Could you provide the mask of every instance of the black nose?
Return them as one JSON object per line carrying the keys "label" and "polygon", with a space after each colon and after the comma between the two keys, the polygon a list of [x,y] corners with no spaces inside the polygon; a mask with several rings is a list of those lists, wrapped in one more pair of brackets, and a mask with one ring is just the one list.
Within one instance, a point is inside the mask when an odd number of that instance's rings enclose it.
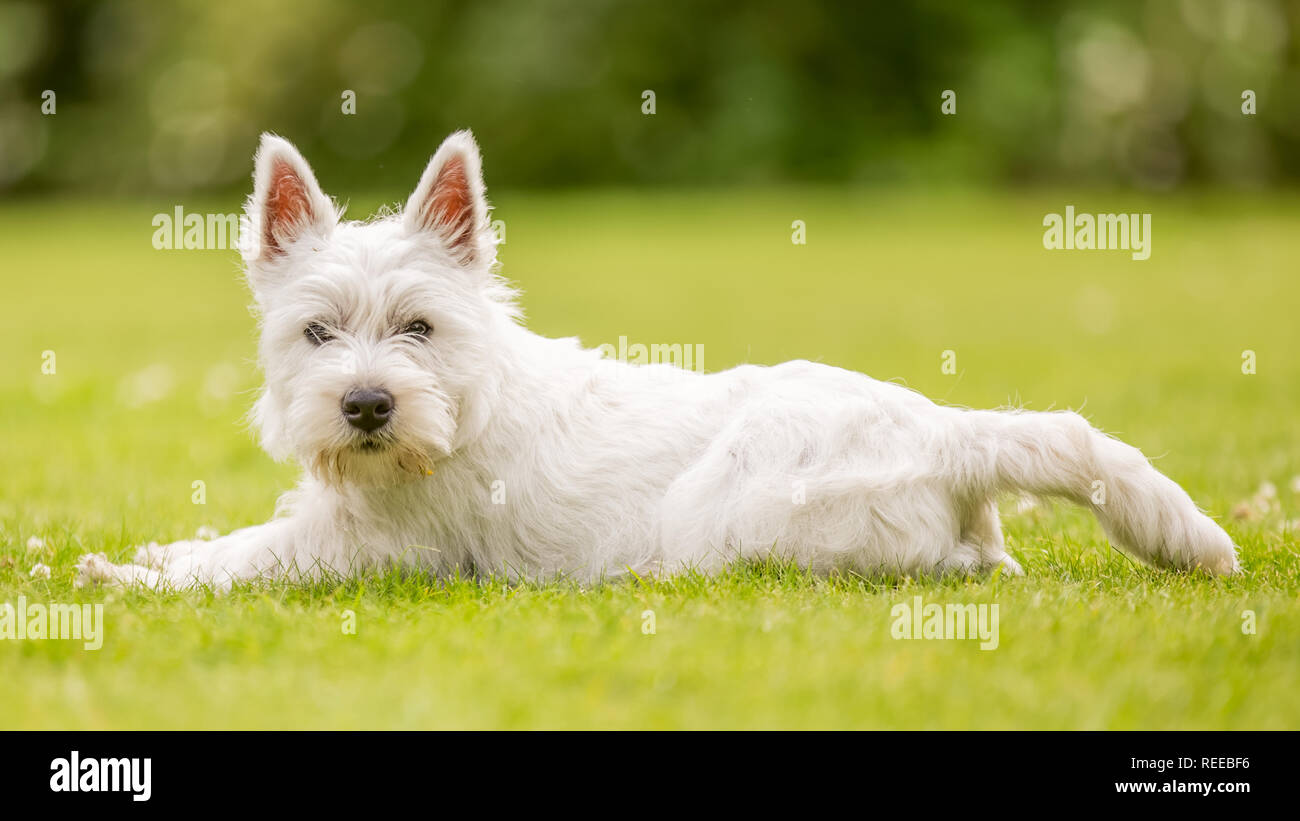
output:
{"label": "black nose", "polygon": [[388,421],[393,409],[393,398],[386,390],[356,389],[346,393],[342,403],[342,411],[349,424],[368,433],[383,427]]}

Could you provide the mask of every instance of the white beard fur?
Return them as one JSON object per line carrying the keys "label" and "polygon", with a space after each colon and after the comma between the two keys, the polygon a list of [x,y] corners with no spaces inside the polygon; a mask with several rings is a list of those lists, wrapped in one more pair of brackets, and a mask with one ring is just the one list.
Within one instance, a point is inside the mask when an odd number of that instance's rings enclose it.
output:
{"label": "white beard fur", "polygon": [[[1116,546],[1153,566],[1227,574],[1240,570],[1231,538],[1137,450],[1102,433],[1073,412],[983,411],[939,406],[914,391],[838,368],[801,361],[705,375],[665,365],[632,365],[605,358],[573,341],[542,338],[520,325],[513,292],[496,274],[477,146],[461,131],[440,146],[402,213],[368,223],[343,222],[294,147],[266,135],[258,152],[249,214],[263,241],[247,254],[249,277],[262,319],[261,362],[268,381],[253,413],[269,453],[298,459],[308,470],[298,488],[283,497],[274,520],[215,539],[140,548],[132,565],[114,565],[101,553],[82,557],[79,581],[170,588],[280,579],[307,580],[393,566],[444,576],[456,573],[543,581],[716,571],[739,559],[781,558],[820,573],[851,572],[872,576],[1022,572],[1005,549],[994,498],[1004,490],[1058,496],[1091,508]],[[342,393],[356,386],[383,387],[396,399],[383,450],[364,452],[338,409]],[[303,339],[302,326],[321,317],[337,317],[338,336],[318,347]],[[417,314],[434,327],[427,340],[403,336],[393,322]]]}

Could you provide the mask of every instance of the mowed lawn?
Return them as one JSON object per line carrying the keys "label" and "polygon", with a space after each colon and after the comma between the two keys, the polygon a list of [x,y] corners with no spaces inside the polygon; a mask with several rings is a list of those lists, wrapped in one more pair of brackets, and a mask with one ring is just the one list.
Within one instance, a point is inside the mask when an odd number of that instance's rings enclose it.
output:
{"label": "mowed lawn", "polygon": [[[89,550],[125,560],[138,543],[193,537],[200,526],[225,531],[265,520],[296,470],[267,459],[242,421],[257,383],[254,324],[233,251],[154,251],[152,215],[172,212],[176,200],[0,202],[0,432],[0,602],[103,602],[106,638],[98,651],[72,641],[0,640],[0,728],[1300,728],[1300,495],[1292,488],[1300,453],[1300,198],[1232,193],[1143,198],[1124,193],[768,189],[721,192],[499,193],[497,217],[505,220],[504,272],[521,286],[531,326],[548,335],[577,335],[587,344],[630,342],[703,345],[705,369],[806,358],[864,371],[957,405],[1079,409],[1097,425],[1140,447],[1234,535],[1247,573],[1224,581],[1148,570],[1111,549],[1092,517],[1061,504],[1002,502],[1008,541],[1028,576],[943,582],[812,579],[792,567],[749,566],[720,577],[536,587],[378,575],[338,585],[239,589],[225,596],[73,588],[74,561]],[[1151,212],[1152,257],[1136,262],[1125,252],[1043,250],[1042,218],[1071,204],[1080,212]],[[998,604],[999,647],[982,651],[976,641],[894,640],[890,608],[918,596],[925,602]],[[184,204],[187,211],[233,211],[236,196]],[[353,198],[352,217],[366,217],[381,198]],[[793,221],[806,223],[806,245],[791,243]],[[1255,374],[1243,374],[1243,351],[1254,351]],[[356,635],[344,634],[345,610],[355,613]],[[29,575],[38,561],[50,567],[49,580]],[[1251,504],[1264,481],[1277,493]],[[957,373],[941,371],[947,350]]]}

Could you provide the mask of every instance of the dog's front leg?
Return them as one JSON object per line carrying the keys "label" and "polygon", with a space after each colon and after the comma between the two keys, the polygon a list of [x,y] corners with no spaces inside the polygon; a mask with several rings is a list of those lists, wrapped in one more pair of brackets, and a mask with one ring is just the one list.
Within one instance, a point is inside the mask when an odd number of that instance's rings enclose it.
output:
{"label": "dog's front leg", "polygon": [[341,572],[347,568],[336,568],[338,553],[334,545],[311,541],[309,535],[314,529],[304,517],[291,516],[237,531],[210,541],[185,541],[161,546],[153,545],[136,551],[136,564],[115,565],[102,553],[84,555],[77,565],[79,583],[101,583],[125,586],[138,585],[154,589],[182,589],[207,585],[224,591],[237,581],[287,579],[296,581],[317,578],[327,572]]}

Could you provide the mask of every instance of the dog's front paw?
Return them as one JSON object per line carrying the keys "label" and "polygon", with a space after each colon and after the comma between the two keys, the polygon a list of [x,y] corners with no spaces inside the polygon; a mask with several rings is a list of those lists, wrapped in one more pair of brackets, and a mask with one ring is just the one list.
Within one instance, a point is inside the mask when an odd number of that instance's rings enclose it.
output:
{"label": "dog's front paw", "polygon": [[116,568],[107,558],[104,553],[84,554],[79,560],[76,566],[76,577],[74,583],[75,587],[83,587],[92,586],[102,583],[115,584],[120,582],[115,574]]}
{"label": "dog's front paw", "polygon": [[77,574],[74,583],[77,587],[83,587],[101,584],[123,587],[137,585],[153,589],[162,589],[167,582],[167,576],[156,570],[132,564],[117,565],[110,561],[104,553],[84,554],[76,565]]}

